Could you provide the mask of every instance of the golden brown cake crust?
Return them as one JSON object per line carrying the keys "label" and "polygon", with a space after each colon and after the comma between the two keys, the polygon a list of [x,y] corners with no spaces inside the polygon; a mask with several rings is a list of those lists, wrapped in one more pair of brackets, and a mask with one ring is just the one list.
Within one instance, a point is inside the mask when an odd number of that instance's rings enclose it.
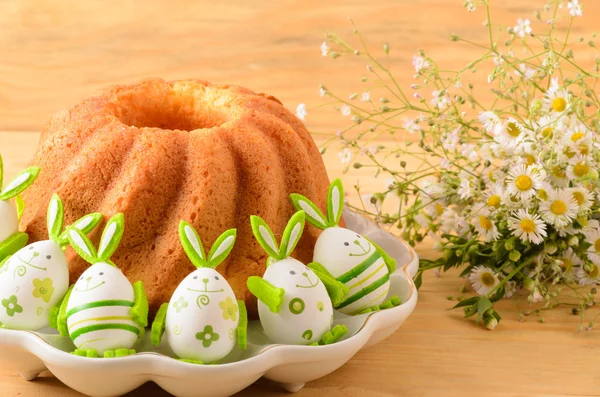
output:
{"label": "golden brown cake crust", "polygon": [[[168,302],[179,282],[194,269],[180,246],[177,233],[179,220],[186,220],[196,228],[207,249],[224,230],[235,227],[238,231],[238,240],[230,256],[217,270],[228,279],[238,298],[245,300],[251,317],[256,316],[256,302],[245,286],[248,276],[264,274],[266,255],[252,236],[249,221],[250,215],[260,215],[279,237],[294,210],[288,197],[291,192],[303,194],[324,210],[329,180],[319,152],[304,125],[275,98],[236,86],[214,85],[198,80],[166,82],[160,79],[149,79],[134,85],[117,85],[53,117],[45,128],[32,163],[42,167],[38,181],[23,194],[28,206],[21,223],[33,242],[47,238],[45,214],[52,193],[56,192],[64,202],[66,225],[91,212],[100,211],[106,219],[119,212],[125,213],[125,235],[112,259],[132,282],[143,280],[153,314],[163,302]],[[305,233],[293,256],[307,264],[311,259],[313,247],[320,231],[308,225]],[[71,280],[75,281],[88,265],[68,249]],[[97,243],[100,226],[90,237]]]}

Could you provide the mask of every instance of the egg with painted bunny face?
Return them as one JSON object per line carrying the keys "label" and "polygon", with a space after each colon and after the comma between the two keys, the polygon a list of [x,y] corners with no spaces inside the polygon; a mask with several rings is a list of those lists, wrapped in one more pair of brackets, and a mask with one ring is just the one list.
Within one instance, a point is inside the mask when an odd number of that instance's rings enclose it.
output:
{"label": "egg with painted bunny face", "polygon": [[335,309],[347,314],[354,314],[370,307],[378,305],[384,302],[388,294],[390,286],[389,272],[381,253],[366,239],[360,235],[348,229],[337,227],[332,227],[324,230],[319,237],[315,245],[313,260],[325,266],[332,276],[346,285],[349,289],[348,298]]}
{"label": "egg with painted bunny face", "polygon": [[260,319],[266,334],[273,342],[277,343],[298,345],[318,342],[324,334],[331,330],[333,319],[333,308],[330,298],[324,285],[312,270],[296,259],[288,258],[270,265],[262,278],[276,287],[284,290],[283,301],[278,313],[274,313],[265,303],[259,301],[258,306]]}
{"label": "egg with painted bunny face", "polygon": [[307,198],[299,194],[292,194],[290,197],[295,208],[305,210],[308,222],[314,226],[323,230],[315,245],[313,261],[317,263],[333,278],[342,283],[349,291],[344,300],[336,304],[335,309],[345,314],[354,315],[362,313],[366,311],[379,310],[379,305],[383,304],[388,297],[390,286],[390,270],[395,269],[395,261],[371,242],[362,236],[350,230],[337,226],[341,219],[344,203],[344,195],[341,180],[337,179],[330,186],[327,199],[327,217],[323,214],[317,206]]}
{"label": "egg with painted bunny face", "polygon": [[49,310],[62,299],[68,288],[69,276],[67,260],[61,246],[53,241],[49,240],[34,243],[18,251],[0,268],[0,321],[4,327],[11,329],[36,330],[48,325]]}
{"label": "egg with painted bunny face", "polygon": [[[69,284],[69,274],[67,260],[62,247],[69,243],[65,236],[61,235],[63,222],[62,202],[58,196],[54,195],[50,202],[48,212],[48,228],[50,240],[36,242],[21,249],[11,256],[0,269],[0,321],[5,328],[16,329],[37,330],[48,325],[50,309],[60,301],[67,291]],[[95,227],[101,218],[101,214],[89,214],[76,222],[70,227],[79,228],[87,233]]]}
{"label": "egg with painted bunny face", "polygon": [[238,305],[234,292],[224,277],[212,268],[199,268],[186,277],[175,290],[170,302],[166,317],[166,331],[168,343],[178,357],[210,363],[218,361],[228,355],[235,346],[239,320]]}
{"label": "egg with painted bunny face", "polygon": [[215,269],[229,254],[233,248],[236,238],[236,229],[231,229],[226,231],[217,238],[207,256],[199,236],[195,229],[188,222],[180,221],[179,232],[181,244],[188,257],[197,269],[185,278],[176,289],[169,303],[162,305],[152,326],[152,343],[156,346],[160,345],[163,335],[167,334],[167,342],[176,355],[185,360],[197,363],[213,363],[226,357],[233,349],[237,341],[243,350],[246,346],[246,330],[247,322],[245,306],[242,301],[237,301],[234,293],[228,282]]}
{"label": "egg with painted bunny face", "polygon": [[134,306],[135,296],[133,287],[121,270],[105,262],[99,262],[88,268],[75,283],[69,298],[67,308],[67,324],[69,335],[78,349],[95,349],[101,356],[106,350],[127,349],[132,347],[144,330],[135,322],[130,314],[130,310]]}

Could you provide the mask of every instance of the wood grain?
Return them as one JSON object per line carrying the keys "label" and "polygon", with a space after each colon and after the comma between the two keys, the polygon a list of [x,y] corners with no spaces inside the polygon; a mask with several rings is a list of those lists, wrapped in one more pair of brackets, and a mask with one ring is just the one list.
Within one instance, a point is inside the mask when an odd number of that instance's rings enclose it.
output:
{"label": "wood grain", "polygon": [[[302,101],[313,107],[321,103],[317,93],[320,82],[345,95],[361,89],[359,80],[366,66],[360,61],[335,62],[320,56],[319,46],[329,29],[352,36],[346,17],[353,18],[375,49],[388,41],[392,47],[390,63],[403,87],[412,83],[411,58],[417,48],[424,48],[448,68],[460,66],[477,53],[472,47],[450,44],[446,38],[453,32],[481,43],[486,40],[481,9],[469,16],[461,5],[463,0],[381,0],[373,3],[360,0],[300,1],[290,0],[251,2],[240,0],[217,3],[205,1],[147,1],[3,0],[0,6],[0,147],[9,177],[27,164],[37,142],[39,129],[54,112],[68,107],[107,84],[134,82],[144,77],[159,76],[168,79],[195,77],[218,83],[235,83],[278,96],[291,110]],[[454,271],[439,277],[427,273],[414,314],[396,334],[377,346],[361,352],[337,372],[307,385],[297,396],[322,395],[333,396],[598,396],[600,387],[596,366],[599,343],[597,331],[577,333],[578,318],[559,308],[546,316],[544,325],[531,318],[520,324],[514,300],[501,302],[504,319],[496,331],[489,333],[462,319],[461,312],[445,310],[454,304],[446,298],[457,293],[463,282]],[[8,363],[0,364],[0,396],[79,396],[47,373],[33,382],[25,382],[14,373]],[[542,1],[505,0],[492,2],[497,21],[510,25],[519,17],[533,18],[533,11],[543,5]],[[306,121],[312,131],[332,133],[344,122],[339,116],[329,111],[313,110]],[[600,2],[588,1],[575,35],[590,34],[595,28]],[[238,396],[286,396],[280,388],[262,379]],[[354,184],[360,176],[365,192],[380,187],[385,181],[366,177],[364,170],[353,170],[342,178],[347,185]],[[334,150],[324,156],[331,176],[338,176],[342,169]],[[167,396],[156,385],[148,384],[129,395],[134,396]],[[578,55],[583,63],[591,61],[594,53],[583,45]],[[422,257],[435,255],[426,243],[418,248]],[[528,305],[521,299],[516,302],[524,309]]]}

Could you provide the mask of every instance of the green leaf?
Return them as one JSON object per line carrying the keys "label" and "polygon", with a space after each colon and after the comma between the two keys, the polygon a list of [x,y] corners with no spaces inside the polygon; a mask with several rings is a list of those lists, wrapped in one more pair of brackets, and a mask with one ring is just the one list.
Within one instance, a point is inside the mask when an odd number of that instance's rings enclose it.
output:
{"label": "green leaf", "polygon": [[71,245],[74,249],[83,259],[92,264],[99,262],[97,257],[97,253],[93,245],[87,236],[81,231],[72,227],[67,227],[67,233],[68,239]]}
{"label": "green leaf", "polygon": [[63,204],[59,196],[55,192],[52,197],[48,206],[47,215],[47,220],[48,234],[50,239],[58,243],[60,235],[62,231],[64,218],[64,209]]}
{"label": "green leaf", "polygon": [[239,348],[243,350],[247,349],[247,334],[248,320],[246,307],[244,301],[238,299],[239,320],[237,330],[237,340]]}
{"label": "green leaf", "polygon": [[258,242],[268,255],[271,257],[280,260],[285,258],[281,256],[275,238],[271,230],[264,220],[258,216],[252,215],[251,218],[251,227],[254,235]]}
{"label": "green leaf", "polygon": [[166,317],[168,309],[168,303],[163,303],[157,313],[154,321],[151,328],[151,342],[154,346],[158,347],[161,343],[162,338],[164,334],[166,325]]}
{"label": "green leaf", "polygon": [[477,304],[477,311],[480,319],[482,319],[483,318],[483,314],[488,310],[493,307],[493,304],[488,298],[484,297],[480,297]]}
{"label": "green leaf", "polygon": [[118,213],[109,219],[101,237],[98,253],[98,259],[101,261],[108,261],[112,255],[116,250],[122,238],[124,231],[124,216],[122,213]]}
{"label": "green leaf", "polygon": [[306,219],[309,223],[318,228],[323,230],[329,227],[328,222],[326,218],[315,204],[307,198],[299,194],[290,194],[290,198],[295,209],[304,211],[306,214]]}
{"label": "green leaf", "polygon": [[413,281],[418,291],[422,284],[422,278],[423,272],[421,271],[419,271]]}
{"label": "green leaf", "polygon": [[503,298],[505,293],[505,287],[504,285],[501,287],[491,296],[489,298],[491,302],[496,302]]}
{"label": "green leaf", "polygon": [[227,258],[234,246],[236,239],[237,233],[236,229],[229,229],[219,236],[213,245],[208,255],[208,267],[215,268]]}
{"label": "green leaf", "polygon": [[328,191],[327,202],[327,206],[328,226],[332,227],[337,225],[341,219],[344,206],[344,191],[342,181],[338,178],[332,182],[330,186]]}
{"label": "green leaf", "polygon": [[202,243],[198,234],[194,228],[188,223],[182,220],[179,226],[179,235],[181,244],[189,259],[197,268],[206,267],[207,263]]}
{"label": "green leaf", "polygon": [[0,200],[7,200],[19,194],[23,191],[33,183],[37,177],[41,169],[38,167],[29,167],[14,178],[6,187],[0,194]]}
{"label": "green leaf", "polygon": [[17,195],[15,198],[15,203],[17,211],[18,220],[20,221],[22,217],[26,207],[25,201],[23,199],[20,195]]}
{"label": "green leaf", "polygon": [[304,230],[305,222],[305,211],[298,211],[292,216],[287,225],[284,231],[279,252],[281,259],[289,257],[295,248],[299,241],[301,237]]}
{"label": "green leaf", "polygon": [[479,297],[471,297],[473,298],[466,299],[459,302],[453,307],[451,308],[454,309],[459,308],[461,307],[473,305],[477,303],[479,299]]}

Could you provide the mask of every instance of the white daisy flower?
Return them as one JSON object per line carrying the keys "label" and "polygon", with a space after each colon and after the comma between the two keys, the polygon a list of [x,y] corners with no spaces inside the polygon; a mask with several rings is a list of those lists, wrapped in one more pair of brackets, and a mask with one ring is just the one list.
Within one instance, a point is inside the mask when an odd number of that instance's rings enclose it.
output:
{"label": "white daisy flower", "polygon": [[560,266],[564,272],[571,272],[575,267],[580,266],[583,262],[576,254],[570,246],[557,258],[560,262]]}
{"label": "white daisy flower", "polygon": [[595,285],[600,284],[600,267],[596,264],[591,264],[591,269],[589,270],[584,269],[584,266],[578,267],[576,271],[576,277],[580,285]]}
{"label": "white daisy flower", "polygon": [[434,90],[432,93],[433,99],[432,97],[431,104],[441,110],[442,109],[446,108],[450,104],[450,100],[445,92],[442,95],[442,91],[438,90]]}
{"label": "white daisy flower", "polygon": [[343,105],[340,110],[340,111],[343,116],[347,116],[351,115],[351,110],[350,106],[346,105]]}
{"label": "white daisy flower", "polygon": [[303,121],[304,121],[306,116],[308,113],[306,107],[306,105],[302,103],[303,104],[299,104],[296,109],[296,114],[299,119]]}
{"label": "white daisy flower", "polygon": [[430,65],[429,61],[422,57],[417,55],[414,55],[412,59],[412,63],[415,69],[415,72],[418,73],[423,69],[427,69]]}
{"label": "white daisy flower", "polygon": [[528,19],[522,19],[520,17],[517,21],[517,25],[513,28],[514,32],[520,37],[522,38],[532,33],[532,29],[530,25],[530,20]]}
{"label": "white daisy flower", "polygon": [[525,64],[519,64],[518,69],[518,71],[514,71],[514,74],[518,76],[518,77],[522,77],[526,80],[531,80],[535,77],[536,73],[536,69],[533,68]]}
{"label": "white daisy flower", "polygon": [[501,236],[494,222],[490,217],[490,213],[485,208],[477,213],[472,220],[473,225],[482,239],[487,242],[496,240]]}
{"label": "white daisy flower", "polygon": [[480,122],[482,123],[485,130],[489,133],[495,134],[495,135],[499,133],[501,128],[501,122],[498,116],[492,111],[487,111],[480,113],[478,117]]}
{"label": "white daisy flower", "polygon": [[415,219],[421,228],[426,229],[428,229],[430,224],[430,220],[423,214],[417,214],[419,215],[415,216]]}
{"label": "white daisy flower", "polygon": [[474,0],[467,0],[464,4],[464,5],[467,9],[468,12],[473,12],[476,10],[476,6],[473,1]]}
{"label": "white daisy flower", "polygon": [[579,179],[584,178],[589,175],[592,170],[591,165],[587,162],[586,158],[580,155],[575,155],[570,161],[566,171],[567,177],[572,180],[576,180]]}
{"label": "white daisy flower", "polygon": [[549,90],[545,93],[543,101],[543,111],[547,113],[561,113],[565,112],[568,108],[569,104],[569,95],[566,89],[562,88],[564,89]]}
{"label": "white daisy flower", "polygon": [[577,203],[578,207],[578,213],[587,212],[591,207],[594,201],[594,193],[583,187],[576,187],[568,190],[572,193],[573,197]]}
{"label": "white daisy flower", "polygon": [[323,87],[321,86],[319,89],[319,93],[320,97],[324,97],[327,93],[327,90]]}
{"label": "white daisy flower", "polygon": [[590,260],[596,264],[600,264],[600,228],[596,228],[583,232],[586,237],[586,242],[592,245],[588,249],[587,254]]}
{"label": "white daisy flower", "polygon": [[568,4],[569,13],[572,17],[581,16],[582,16],[582,6],[577,2],[580,0],[570,0]]}
{"label": "white daisy flower", "polygon": [[470,198],[472,195],[471,188],[471,184],[469,180],[464,178],[461,182],[459,189],[457,190],[457,194],[459,194],[460,198],[464,200]]}
{"label": "white daisy flower", "polygon": [[371,100],[370,96],[370,92],[366,91],[368,92],[364,92],[361,94],[361,98],[360,100],[364,102],[369,102]]}
{"label": "white daisy flower", "polygon": [[424,213],[433,219],[438,218],[443,215],[447,204],[444,200],[427,200],[423,205],[423,209]]}
{"label": "white daisy flower", "polygon": [[323,41],[320,47],[322,56],[327,56],[329,53],[329,46],[328,46],[326,41]]}
{"label": "white daisy flower", "polygon": [[558,227],[564,227],[571,223],[573,219],[577,216],[578,205],[570,191],[566,190],[558,190],[548,193],[548,199],[541,202],[539,208],[543,219],[548,223]]}
{"label": "white daisy flower", "polygon": [[344,149],[338,153],[338,156],[342,165],[346,165],[350,163],[352,159],[353,155],[352,151],[350,149],[346,148]]}
{"label": "white daisy flower", "polygon": [[569,183],[565,169],[565,167],[557,165],[552,166],[550,171],[549,178],[553,185],[560,188],[564,188],[568,187]]}
{"label": "white daisy flower", "polygon": [[495,183],[490,186],[484,193],[484,197],[486,201],[486,205],[493,210],[497,210],[500,207],[504,193],[504,183]]}
{"label": "white daisy flower", "polygon": [[404,120],[403,127],[407,132],[411,134],[418,133],[421,131],[421,127],[417,124],[417,120],[413,119],[405,118]]}
{"label": "white daisy flower", "polygon": [[515,236],[521,239],[521,241],[525,242],[529,241],[535,244],[541,244],[547,235],[545,224],[537,214],[530,215],[527,211],[521,209],[512,214],[508,220],[508,226]]}
{"label": "white daisy flower", "polygon": [[516,282],[512,280],[508,280],[504,285],[505,290],[504,297],[505,298],[509,298],[516,294],[517,290]]}
{"label": "white daisy flower", "polygon": [[495,140],[506,147],[510,148],[514,148],[521,143],[525,136],[523,133],[523,127],[513,118],[509,118],[506,123],[499,128],[499,132]]}
{"label": "white daisy flower", "polygon": [[522,199],[528,199],[534,195],[537,189],[541,188],[542,179],[537,171],[531,170],[533,169],[522,164],[515,167],[509,173],[505,181],[506,183],[506,192],[512,196]]}
{"label": "white daisy flower", "polygon": [[545,181],[543,181],[540,187],[537,191],[537,197],[542,200],[548,200],[549,194],[555,191],[556,189],[549,183]]}
{"label": "white daisy flower", "polygon": [[496,273],[491,269],[487,267],[483,266],[478,266],[473,268],[469,276],[469,280],[472,286],[476,293],[480,295],[484,295],[489,292],[499,284],[499,279]]}

